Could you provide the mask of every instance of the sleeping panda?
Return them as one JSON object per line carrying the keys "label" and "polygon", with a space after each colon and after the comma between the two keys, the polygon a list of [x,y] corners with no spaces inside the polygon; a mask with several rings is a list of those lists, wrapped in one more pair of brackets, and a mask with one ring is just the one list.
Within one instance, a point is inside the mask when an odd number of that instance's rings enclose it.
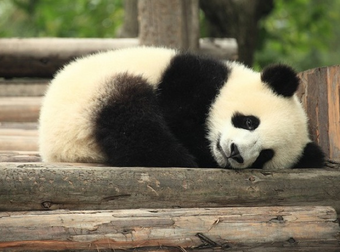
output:
{"label": "sleeping panda", "polygon": [[307,117],[295,93],[300,82],[296,74],[290,67],[283,65],[273,65],[266,68],[259,74],[237,62],[224,62],[171,49],[150,47],[138,47],[99,53],[77,59],[60,70],[50,84],[42,104],[39,122],[39,146],[42,159],[46,162],[81,162],[102,163],[112,166],[131,167],[135,166],[158,167],[216,167],[240,169],[247,168],[279,169],[292,168],[323,167],[324,155],[321,149],[309,139]]}

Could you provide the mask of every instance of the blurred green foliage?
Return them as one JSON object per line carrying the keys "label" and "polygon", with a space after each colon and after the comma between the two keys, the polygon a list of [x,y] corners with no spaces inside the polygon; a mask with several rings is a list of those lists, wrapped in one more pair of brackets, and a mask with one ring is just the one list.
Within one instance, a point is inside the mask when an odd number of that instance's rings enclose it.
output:
{"label": "blurred green foliage", "polygon": [[[330,0],[275,0],[275,7],[271,14],[260,22],[260,34],[255,59],[254,67],[259,69],[273,62],[282,62],[293,66],[299,71],[326,65],[340,64],[340,1]],[[0,0],[0,37],[116,37],[123,20],[123,0]],[[204,33],[204,21],[201,16],[202,33]]]}
{"label": "blurred green foliage", "polygon": [[0,37],[114,37],[123,21],[123,0],[0,0]]}
{"label": "blurred green foliage", "polygon": [[271,14],[260,22],[260,37],[257,50],[255,54],[255,68],[262,68],[272,62],[279,62],[288,64],[294,67],[299,71],[327,65],[340,64],[340,1],[330,0],[274,0],[275,7]]}

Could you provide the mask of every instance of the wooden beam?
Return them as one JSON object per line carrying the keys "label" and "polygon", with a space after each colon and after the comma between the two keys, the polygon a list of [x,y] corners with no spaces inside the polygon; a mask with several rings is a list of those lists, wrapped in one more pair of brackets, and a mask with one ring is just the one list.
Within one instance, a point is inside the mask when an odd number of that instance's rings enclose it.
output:
{"label": "wooden beam", "polygon": [[0,97],[12,97],[33,96],[42,96],[46,93],[47,86],[50,80],[48,79],[44,79],[24,78],[17,78],[13,79],[0,79]]}
{"label": "wooden beam", "polygon": [[0,97],[0,122],[36,122],[39,116],[40,109],[42,101],[42,97]]}
{"label": "wooden beam", "polygon": [[37,151],[1,151],[0,149],[0,162],[41,162],[41,160],[40,156]]}
{"label": "wooden beam", "polygon": [[51,164],[41,163],[0,163],[0,211],[6,211],[56,209],[87,210],[104,209],[163,208],[186,207],[214,207],[237,206],[274,206],[315,205],[332,206],[340,213],[340,169],[300,169],[277,171],[277,172],[258,170],[199,169],[179,168],[141,168],[107,167],[91,164],[82,164],[60,163]]}
{"label": "wooden beam", "polygon": [[50,211],[28,212],[0,212],[0,249],[41,250],[92,249],[96,250],[107,249],[141,249],[145,248],[164,249],[168,247],[173,248],[192,249],[198,252],[200,248],[221,249],[233,250],[242,247],[256,247],[260,244],[279,243],[279,248],[284,244],[306,242],[317,244],[319,248],[326,247],[340,250],[339,239],[340,226],[336,222],[336,211],[330,207],[306,206],[304,207],[250,207],[201,209],[197,208],[185,209],[142,209],[99,211]]}
{"label": "wooden beam", "polygon": [[313,140],[319,144],[323,149],[328,157],[333,160],[340,162],[340,66],[333,66],[329,67],[317,68],[300,73],[299,75],[302,81],[302,85],[300,86],[299,93],[300,97],[310,119],[310,130]]}
{"label": "wooden beam", "polygon": [[[87,55],[95,52],[116,49],[126,48],[140,45],[137,38],[131,39],[85,39],[63,38],[35,38],[23,39],[11,38],[9,39],[0,39],[0,77],[44,77],[51,78],[55,73],[59,69],[64,65],[76,57]],[[204,54],[208,54],[214,57],[222,59],[227,59],[234,58],[237,53],[237,46],[234,39],[226,39],[231,42],[221,48],[219,44],[215,44],[214,39],[208,40],[200,39],[200,53]],[[212,51],[211,47],[216,49]]]}

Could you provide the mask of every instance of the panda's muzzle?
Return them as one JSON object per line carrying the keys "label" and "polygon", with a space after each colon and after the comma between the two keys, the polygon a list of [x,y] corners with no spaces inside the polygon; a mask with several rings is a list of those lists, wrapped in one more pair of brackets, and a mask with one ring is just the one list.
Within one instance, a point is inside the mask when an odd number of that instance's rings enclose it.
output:
{"label": "panda's muzzle", "polygon": [[242,157],[236,144],[232,143],[230,147],[231,153],[229,157],[226,158],[230,158],[234,160],[239,163],[243,163],[244,161],[243,157]]}
{"label": "panda's muzzle", "polygon": [[236,161],[237,162],[242,164],[244,161],[243,157],[242,157],[236,144],[232,143],[230,147],[230,154],[231,155],[227,156],[222,147],[219,140],[218,142],[217,140],[217,146],[216,146],[218,150],[221,154],[226,160],[230,159],[230,158]]}

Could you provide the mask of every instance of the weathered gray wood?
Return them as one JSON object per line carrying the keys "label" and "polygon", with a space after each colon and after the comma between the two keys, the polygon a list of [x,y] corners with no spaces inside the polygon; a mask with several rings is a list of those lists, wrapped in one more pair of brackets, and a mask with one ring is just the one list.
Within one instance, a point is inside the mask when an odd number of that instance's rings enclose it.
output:
{"label": "weathered gray wood", "polygon": [[160,0],[156,1],[150,0],[138,0],[139,35],[140,43],[143,45],[163,46],[186,50],[197,51],[199,46],[199,11],[198,0],[172,0],[170,5],[168,0]]}
{"label": "weathered gray wood", "polygon": [[0,149],[0,162],[41,162],[41,160],[40,156],[37,151],[1,151]]}
{"label": "weathered gray wood", "polygon": [[61,163],[57,164],[31,163],[0,163],[0,211],[56,209],[90,210],[97,209],[165,208],[182,207],[215,207],[236,206],[315,205],[332,206],[340,213],[340,169],[303,169],[274,172],[258,170],[244,170],[240,171],[221,169],[154,168],[118,168],[87,164],[77,164]]}
{"label": "weathered gray wood", "polygon": [[[9,39],[0,39],[0,77],[39,77],[50,78],[64,65],[76,57],[90,54],[94,52],[138,46],[140,41],[136,38],[130,39],[85,39],[63,38],[35,38],[23,39],[11,38]],[[214,57],[222,59],[230,59],[229,57],[237,54],[237,48],[235,40],[231,40],[233,44],[221,47],[206,39],[199,41],[201,50],[199,52],[203,54],[208,54]],[[216,49],[211,50],[210,46]],[[210,48],[209,51],[205,48]]]}
{"label": "weathered gray wood", "polygon": [[0,97],[12,97],[33,96],[42,96],[45,94],[49,80],[50,79],[38,79],[24,78],[22,79],[19,78],[15,79],[0,79]]}
{"label": "weathered gray wood", "polygon": [[333,160],[340,161],[340,66],[333,66],[329,67],[317,68],[300,73],[299,75],[302,81],[299,91],[299,94],[310,119],[310,129],[313,140],[318,143],[323,149],[328,157]]}
{"label": "weathered gray wood", "polygon": [[149,247],[160,248],[168,246],[186,249],[195,248],[207,244],[206,240],[209,239],[211,248],[222,248],[246,246],[251,246],[255,244],[282,243],[288,241],[318,243],[320,249],[324,241],[328,247],[331,242],[334,249],[340,249],[338,234],[340,230],[339,226],[336,222],[336,211],[330,207],[253,207],[202,209],[193,208],[189,209],[146,209],[103,211],[65,211],[35,212],[6,212],[0,213],[0,249],[24,249],[54,250],[77,249],[125,249]]}

